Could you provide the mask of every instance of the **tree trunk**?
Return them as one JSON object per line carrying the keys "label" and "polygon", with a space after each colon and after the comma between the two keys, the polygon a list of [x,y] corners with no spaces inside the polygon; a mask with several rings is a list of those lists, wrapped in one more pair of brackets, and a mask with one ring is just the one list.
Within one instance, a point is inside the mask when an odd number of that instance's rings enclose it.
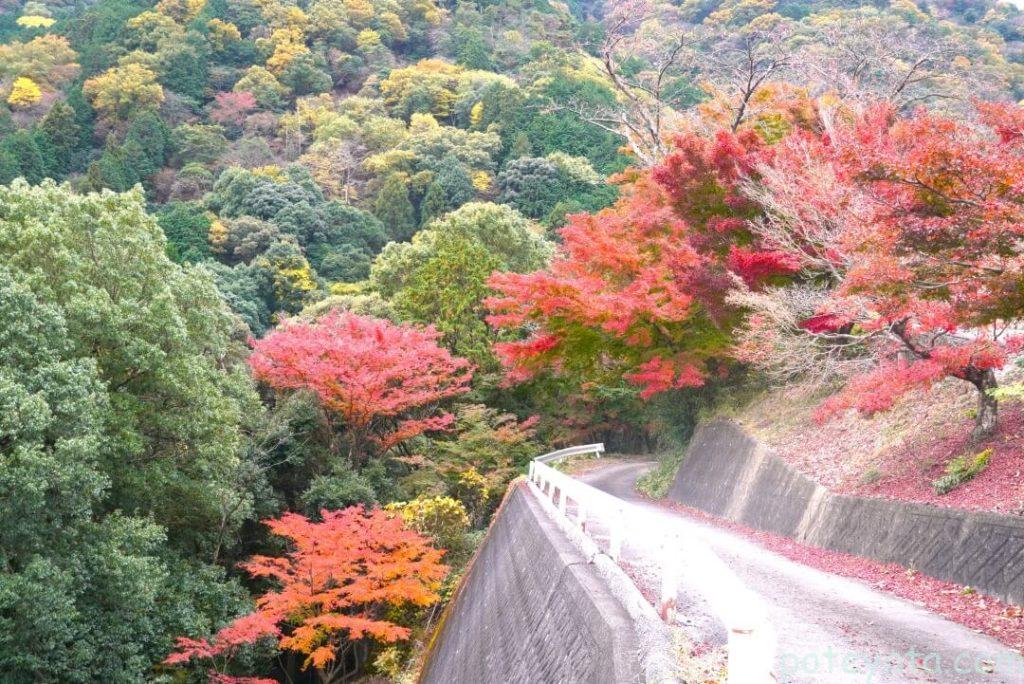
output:
{"label": "tree trunk", "polygon": [[998,402],[989,392],[997,387],[997,383],[993,370],[979,372],[976,377],[971,379],[978,391],[979,400],[975,424],[972,434],[972,440],[979,441],[989,437],[995,431],[997,419]]}

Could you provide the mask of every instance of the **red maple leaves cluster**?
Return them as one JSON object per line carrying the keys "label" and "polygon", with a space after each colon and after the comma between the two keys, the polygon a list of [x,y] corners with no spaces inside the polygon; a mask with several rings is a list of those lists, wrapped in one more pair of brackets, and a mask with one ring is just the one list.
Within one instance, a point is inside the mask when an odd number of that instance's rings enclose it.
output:
{"label": "red maple leaves cluster", "polygon": [[835,243],[848,259],[828,306],[836,328],[856,329],[878,358],[877,369],[852,378],[845,391],[825,404],[824,415],[852,406],[868,413],[889,408],[905,392],[951,376],[973,384],[979,390],[978,437],[994,429],[995,401],[989,392],[997,385],[994,374],[1022,344],[1019,336],[1012,334],[1012,325],[1024,309],[1021,247],[1024,236],[1024,145],[1020,136],[1021,107],[989,104],[979,106],[978,121],[966,121],[922,112],[902,120],[888,107],[874,107],[851,123],[837,126],[825,143],[838,179],[861,197],[862,212],[839,219],[841,228]]}
{"label": "red maple leaves cluster", "polygon": [[289,391],[302,390],[314,392],[328,415],[340,418],[349,440],[350,454],[355,459],[366,458],[364,451],[370,441],[381,453],[421,433],[448,429],[454,417],[434,409],[438,402],[468,392],[473,370],[467,360],[454,357],[436,343],[441,335],[430,328],[424,329],[352,314],[333,312],[311,323],[290,321],[254,344],[249,363],[255,377],[277,390]]}
{"label": "red maple leaves cluster", "polygon": [[761,154],[762,143],[751,133],[736,135],[724,131],[711,139],[692,134],[679,138],[676,151],[652,171],[623,177],[623,200],[596,215],[576,214],[562,231],[562,248],[547,270],[529,274],[496,273],[489,282],[500,294],[488,300],[491,324],[500,328],[526,328],[533,331],[525,340],[501,344],[495,348],[514,379],[525,379],[540,371],[553,369],[579,376],[620,374],[640,386],[645,397],[673,388],[701,385],[709,374],[720,373],[735,315],[725,303],[725,296],[738,276],[754,284],[794,269],[790,259],[768,251],[750,252],[742,246],[751,239],[747,222],[754,205],[740,193],[739,183]]}
{"label": "red maple leaves cluster", "polygon": [[[569,374],[598,371],[631,379],[647,396],[673,388],[700,385],[735,359],[734,332],[751,323],[759,332],[744,337],[738,357],[770,363],[783,335],[811,337],[818,346],[846,345],[843,353],[874,358],[874,368],[851,376],[845,390],[825,405],[822,415],[852,407],[868,412],[889,408],[904,392],[953,376],[979,388],[979,435],[993,429],[995,373],[1022,344],[1011,330],[1024,308],[1024,109],[1015,105],[979,104],[977,120],[962,120],[923,112],[902,119],[888,106],[870,107],[861,112],[839,107],[794,129],[777,144],[767,145],[754,131],[681,136],[673,153],[648,172],[634,172],[618,204],[596,215],[577,215],[563,231],[563,249],[546,271],[526,275],[498,274],[490,282],[500,295],[489,300],[495,327],[527,329],[529,337],[497,348],[513,380],[547,370]],[[759,291],[785,299],[789,284],[819,293],[817,306],[785,329],[770,329],[772,318],[739,304],[727,293]],[[827,351],[807,354],[809,360],[829,356]]]}

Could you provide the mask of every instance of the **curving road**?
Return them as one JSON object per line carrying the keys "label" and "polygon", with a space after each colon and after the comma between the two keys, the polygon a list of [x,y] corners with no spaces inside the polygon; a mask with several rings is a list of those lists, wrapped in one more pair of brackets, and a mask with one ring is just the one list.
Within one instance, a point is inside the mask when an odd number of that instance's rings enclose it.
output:
{"label": "curving road", "polygon": [[[674,525],[697,533],[767,605],[770,618],[777,633],[777,671],[782,682],[847,683],[955,682],[967,684],[1024,682],[1024,657],[993,640],[908,602],[872,589],[864,584],[805,566],[773,553],[728,530],[703,523],[643,500],[635,491],[635,480],[652,464],[632,463],[610,466],[583,476],[579,479],[644,509],[668,529]],[[679,598],[679,614],[684,617],[687,631],[710,643],[721,642],[725,636],[702,602],[684,588]]]}

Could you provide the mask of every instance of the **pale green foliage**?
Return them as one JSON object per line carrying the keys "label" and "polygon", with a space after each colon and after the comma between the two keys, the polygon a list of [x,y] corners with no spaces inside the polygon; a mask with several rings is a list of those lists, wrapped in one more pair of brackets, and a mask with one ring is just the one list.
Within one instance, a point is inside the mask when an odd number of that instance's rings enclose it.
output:
{"label": "pale green foliage", "polygon": [[470,203],[430,224],[427,229],[416,234],[411,243],[390,243],[378,257],[371,270],[371,287],[392,301],[398,314],[404,318],[434,325],[443,333],[445,345],[480,365],[494,365],[490,349],[493,334],[484,321],[485,312],[482,302],[491,292],[485,281],[494,270],[523,272],[541,268],[551,253],[551,245],[541,237],[536,226],[509,207],[485,203]]}
{"label": "pale green foliage", "polygon": [[434,171],[446,157],[452,156],[470,170],[494,170],[496,156],[501,148],[501,138],[497,133],[469,131],[439,124],[435,118],[428,114],[415,114],[412,118],[407,135],[400,143],[387,150],[370,157],[365,162],[366,170],[381,176],[397,171],[413,174],[425,170]]}
{"label": "pale green foliage", "polygon": [[395,311],[392,303],[385,299],[375,292],[355,292],[351,293],[332,294],[317,302],[305,307],[298,316],[307,320],[315,320],[333,311],[350,311],[358,315],[390,320],[396,322],[400,320]]}
{"label": "pale green foliage", "polygon": [[526,272],[542,267],[553,251],[551,244],[544,239],[539,228],[510,207],[488,203],[470,203],[449,214],[432,222],[427,228],[416,235],[411,243],[400,244],[396,243],[389,244],[378,258],[371,272],[371,283],[386,296],[392,295],[405,286],[405,280],[414,269],[429,260],[436,247],[436,241],[441,235],[462,237],[477,242],[499,261],[503,270]]}
{"label": "pale green foliage", "polygon": [[465,503],[478,522],[483,521],[496,506],[510,481],[525,468],[529,461],[542,451],[541,445],[535,441],[532,420],[520,422],[514,415],[480,404],[462,404],[455,409],[456,422],[453,438],[431,440],[425,451],[432,466],[448,484],[448,492]]}
{"label": "pale green foliage", "polygon": [[666,496],[674,480],[684,454],[683,450],[677,450],[665,454],[660,457],[656,466],[641,476],[636,483],[637,490],[646,496],[653,499],[661,499]]}

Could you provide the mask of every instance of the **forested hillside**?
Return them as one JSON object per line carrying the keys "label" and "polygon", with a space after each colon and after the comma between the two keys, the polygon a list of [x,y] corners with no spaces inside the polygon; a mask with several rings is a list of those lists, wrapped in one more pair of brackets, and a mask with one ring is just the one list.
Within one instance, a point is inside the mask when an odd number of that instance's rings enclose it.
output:
{"label": "forested hillside", "polygon": [[628,0],[618,2],[359,0],[0,0],[0,498],[0,678],[5,682],[337,682],[375,675],[399,682],[414,674],[422,644],[509,482],[535,454],[570,442],[604,440],[615,450],[651,450],[687,437],[701,410],[723,392],[813,378],[825,401],[818,415],[888,410],[905,394],[947,380],[977,389],[976,439],[998,431],[998,401],[1024,395],[998,378],[1022,347],[1024,188],[1024,13],[995,1]]}

